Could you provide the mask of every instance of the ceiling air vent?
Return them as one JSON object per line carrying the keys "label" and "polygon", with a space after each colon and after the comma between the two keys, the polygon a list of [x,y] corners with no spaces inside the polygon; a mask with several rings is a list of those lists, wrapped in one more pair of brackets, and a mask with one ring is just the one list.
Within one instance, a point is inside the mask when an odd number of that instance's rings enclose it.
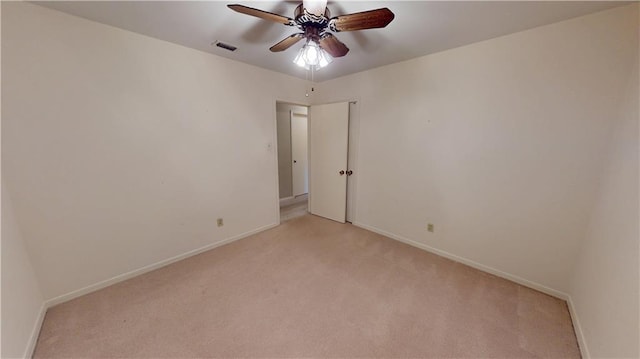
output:
{"label": "ceiling air vent", "polygon": [[237,47],[219,41],[215,41],[215,46],[219,47],[232,52],[237,50]]}

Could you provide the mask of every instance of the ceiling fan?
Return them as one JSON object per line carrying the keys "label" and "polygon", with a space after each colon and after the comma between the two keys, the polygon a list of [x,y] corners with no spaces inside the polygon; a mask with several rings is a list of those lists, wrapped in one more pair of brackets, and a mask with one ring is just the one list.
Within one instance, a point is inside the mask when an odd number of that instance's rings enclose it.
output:
{"label": "ceiling fan", "polygon": [[240,13],[296,27],[302,31],[288,37],[269,48],[273,52],[278,52],[286,50],[302,39],[306,39],[306,43],[293,61],[300,66],[310,68],[318,68],[326,66],[335,57],[343,57],[350,49],[330,32],[352,31],[386,27],[394,18],[394,14],[388,8],[384,8],[337,16],[332,18],[329,10],[326,6],[328,0],[303,0],[302,4],[298,5],[295,10],[293,19],[288,17],[257,9],[238,4],[229,4],[229,8]]}

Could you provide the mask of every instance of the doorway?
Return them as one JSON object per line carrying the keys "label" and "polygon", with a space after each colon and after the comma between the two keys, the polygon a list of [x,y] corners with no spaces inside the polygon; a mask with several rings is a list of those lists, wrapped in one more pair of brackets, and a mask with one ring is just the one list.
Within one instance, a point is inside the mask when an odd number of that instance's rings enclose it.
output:
{"label": "doorway", "polygon": [[359,121],[357,99],[352,101],[308,106],[276,101],[278,177],[280,223],[309,213],[344,223],[353,223],[356,217],[355,195],[356,191],[357,135]]}
{"label": "doorway", "polygon": [[300,105],[282,102],[276,102],[276,109],[278,156],[278,171],[280,214],[280,221],[283,222],[304,215],[308,212],[309,174],[308,157],[308,107]]}

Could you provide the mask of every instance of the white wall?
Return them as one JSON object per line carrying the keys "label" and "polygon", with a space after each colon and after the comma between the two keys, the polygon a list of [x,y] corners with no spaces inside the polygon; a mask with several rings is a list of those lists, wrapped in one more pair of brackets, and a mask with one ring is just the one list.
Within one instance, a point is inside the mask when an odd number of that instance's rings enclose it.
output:
{"label": "white wall", "polygon": [[10,196],[3,183],[2,188],[2,220],[1,273],[1,307],[2,317],[1,326],[2,332],[0,357],[5,358],[15,358],[30,357],[44,314],[44,299],[29,258],[19,229],[15,220]]}
{"label": "white wall", "polygon": [[[277,99],[306,104],[304,81],[29,4],[4,2],[2,6],[3,148],[3,169],[14,203],[15,212],[47,300],[200,248],[277,224],[277,179],[275,141],[275,103]],[[216,228],[217,217],[224,217],[225,226]]]}
{"label": "white wall", "polygon": [[607,163],[597,196],[597,200],[589,221],[587,234],[578,257],[570,292],[575,311],[578,315],[583,337],[591,357],[598,358],[612,357],[640,358],[639,287],[639,237],[640,215],[638,206],[639,192],[639,119],[638,60],[636,56],[635,69],[630,74],[627,93],[619,112],[611,114],[615,125],[610,141],[610,148]]}
{"label": "white wall", "polygon": [[[568,292],[575,255],[584,236],[606,154],[613,113],[617,113],[620,95],[626,86],[637,49],[636,34],[638,23],[634,4],[478,43],[318,84],[311,103],[317,104],[359,98],[360,118],[356,224],[470,262],[559,296]],[[427,222],[435,223],[435,233],[427,233]]]}

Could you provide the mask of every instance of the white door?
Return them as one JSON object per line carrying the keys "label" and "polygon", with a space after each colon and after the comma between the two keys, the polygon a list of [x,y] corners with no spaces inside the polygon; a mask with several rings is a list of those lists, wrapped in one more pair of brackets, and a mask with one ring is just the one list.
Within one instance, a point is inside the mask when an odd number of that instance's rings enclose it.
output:
{"label": "white door", "polygon": [[345,102],[325,105],[311,106],[309,110],[309,142],[310,166],[309,170],[310,176],[309,208],[311,213],[323,217],[344,223],[346,215],[346,202],[348,135],[349,104]]}
{"label": "white door", "polygon": [[308,127],[306,114],[301,114],[290,111],[291,121],[291,133],[292,155],[292,178],[293,196],[297,196],[308,193],[308,155],[307,148],[308,136],[307,127]]}

